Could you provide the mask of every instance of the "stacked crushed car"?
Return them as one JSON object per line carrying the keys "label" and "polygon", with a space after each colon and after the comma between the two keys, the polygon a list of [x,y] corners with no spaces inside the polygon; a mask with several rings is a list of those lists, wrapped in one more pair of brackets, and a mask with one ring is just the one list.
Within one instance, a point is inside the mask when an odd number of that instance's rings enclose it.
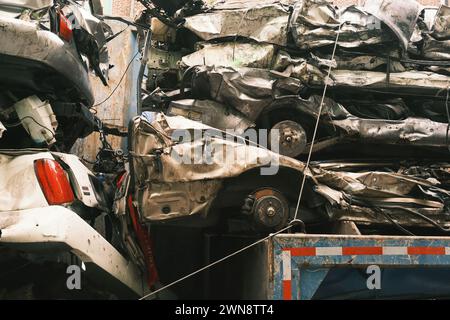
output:
{"label": "stacked crushed car", "polygon": [[[141,209],[150,221],[168,220],[172,217],[170,211],[151,216],[150,209],[165,201],[164,190],[175,183],[185,189],[208,190],[202,199],[185,203],[172,218],[210,211],[222,189],[215,184],[210,189],[206,181],[216,179],[239,179],[247,164],[242,163],[242,168],[221,173],[216,166],[181,168],[175,165],[169,150],[184,144],[166,138],[172,123],[177,123],[177,128],[194,129],[197,121],[225,132],[231,128],[243,136],[248,128],[266,130],[269,142],[278,139],[281,168],[277,176],[266,180],[274,197],[268,200],[254,191],[239,201],[242,213],[256,216],[266,226],[279,228],[296,216],[308,226],[325,226],[322,232],[338,221],[351,222],[361,228],[378,232],[425,233],[447,233],[450,225],[449,153],[449,107],[450,56],[449,7],[425,8],[415,1],[371,0],[362,5],[338,9],[326,0],[232,0],[207,3],[200,1],[143,1],[144,6],[159,13],[159,19],[152,18],[153,39],[149,57],[148,94],[144,100],[144,110],[165,112],[149,127],[138,122],[150,122],[141,118],[135,123],[136,135],[148,136],[150,131],[160,134],[159,157],[163,174],[156,169],[149,174],[148,156],[157,150],[147,150],[133,154],[136,174],[142,173],[136,184],[142,190],[149,176],[158,186],[159,202],[150,202],[151,196],[137,192],[142,204]],[[298,215],[295,207],[303,174],[307,176],[306,186]],[[303,161],[311,151],[318,161],[306,169]],[[286,207],[290,208],[283,218],[271,219]],[[312,149],[315,124],[319,116],[320,122]],[[194,121],[175,121],[179,115]],[[200,182],[205,189],[193,187]]]}

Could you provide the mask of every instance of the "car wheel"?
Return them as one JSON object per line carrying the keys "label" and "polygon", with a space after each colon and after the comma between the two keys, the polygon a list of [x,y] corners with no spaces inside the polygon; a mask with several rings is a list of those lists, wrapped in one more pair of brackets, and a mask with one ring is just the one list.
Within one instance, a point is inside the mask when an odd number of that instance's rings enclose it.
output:
{"label": "car wheel", "polygon": [[295,158],[301,155],[305,150],[307,146],[307,135],[306,131],[299,123],[289,120],[285,120],[275,124],[271,129],[269,133],[269,145],[271,150],[285,156]]}
{"label": "car wheel", "polygon": [[256,191],[247,197],[242,212],[251,217],[256,230],[263,231],[275,231],[281,229],[288,223],[289,217],[289,203],[285,196],[275,189],[269,188],[264,188]]}

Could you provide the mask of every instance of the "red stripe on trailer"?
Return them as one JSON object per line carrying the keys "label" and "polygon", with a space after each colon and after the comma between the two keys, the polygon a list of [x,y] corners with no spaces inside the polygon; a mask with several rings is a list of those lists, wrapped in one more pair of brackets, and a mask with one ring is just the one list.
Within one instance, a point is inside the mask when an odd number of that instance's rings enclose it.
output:
{"label": "red stripe on trailer", "polygon": [[343,247],[342,251],[343,255],[382,255],[383,253],[383,248],[381,247]]}
{"label": "red stripe on trailer", "polygon": [[445,247],[408,247],[408,255],[444,255],[446,254],[445,249]]}
{"label": "red stripe on trailer", "polygon": [[[450,247],[447,254],[446,247],[387,247],[320,247],[321,253],[319,256],[343,256],[366,255],[443,255],[450,254]],[[282,251],[289,251],[292,256],[300,257],[303,256],[318,256],[317,251],[315,247],[300,247],[296,248],[286,248]],[[323,254],[327,249],[331,249],[329,254]],[[342,253],[339,252],[338,248],[342,248]],[[404,252],[400,252],[402,248],[404,248]]]}
{"label": "red stripe on trailer", "polygon": [[283,280],[283,300],[292,300],[292,285],[291,280]]}
{"label": "red stripe on trailer", "polygon": [[316,248],[314,247],[303,247],[299,248],[294,248],[284,249],[290,251],[292,256],[316,256]]}

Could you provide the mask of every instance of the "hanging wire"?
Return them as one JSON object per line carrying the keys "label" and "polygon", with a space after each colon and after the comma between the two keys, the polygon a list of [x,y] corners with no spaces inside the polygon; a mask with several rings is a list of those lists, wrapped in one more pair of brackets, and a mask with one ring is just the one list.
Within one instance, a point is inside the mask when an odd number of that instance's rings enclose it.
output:
{"label": "hanging wire", "polygon": [[[101,105],[109,100],[114,94],[117,90],[121,84],[127,73],[134,60],[140,52],[138,52],[140,51],[136,52],[128,64],[125,70],[118,83],[111,93],[110,92],[109,96],[102,101],[96,104],[92,107],[90,108],[92,109]],[[96,111],[95,108],[94,110]]]}
{"label": "hanging wire", "polygon": [[290,225],[282,229],[277,232],[255,242],[245,247],[226,256],[218,260],[187,275],[167,285],[148,294],[140,298],[139,300],[144,300],[159,293],[160,292],[165,290],[187,279],[208,269],[235,256],[241,253],[246,251],[251,248],[256,246],[261,243],[293,227],[292,222]]}
{"label": "hanging wire", "polygon": [[446,144],[449,151],[450,151],[449,137],[450,123],[450,118],[449,101],[449,95],[450,87],[447,87],[446,94],[446,98],[445,105],[446,109],[447,121],[446,138]]}
{"label": "hanging wire", "polygon": [[[305,171],[309,169],[312,154],[315,143],[316,138],[322,112],[323,106],[325,99],[327,91],[332,69],[332,63],[330,63],[327,76],[325,79],[324,88],[318,113],[315,126],[309,153],[303,174],[301,186],[294,216],[294,220],[296,220],[298,216],[301,201],[306,181],[306,176]],[[338,42],[342,24],[340,24],[339,27],[334,45],[333,52],[331,57],[331,61],[333,61],[335,57]]]}

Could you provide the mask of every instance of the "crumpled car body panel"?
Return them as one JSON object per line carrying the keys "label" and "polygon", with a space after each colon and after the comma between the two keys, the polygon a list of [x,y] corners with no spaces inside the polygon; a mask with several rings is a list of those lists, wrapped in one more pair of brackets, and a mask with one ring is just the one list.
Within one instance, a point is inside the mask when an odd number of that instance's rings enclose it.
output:
{"label": "crumpled car body panel", "polygon": [[423,47],[422,49],[423,53],[423,57],[430,60],[450,60],[450,54],[448,53],[450,50],[450,39],[444,40],[437,40],[431,36],[425,34],[423,41]]}
{"label": "crumpled car body panel", "polygon": [[233,42],[234,43],[203,44],[201,49],[193,53],[182,58],[182,62],[186,67],[190,67],[200,65],[215,65],[225,67],[239,67],[262,68],[262,69],[270,67],[273,58],[275,54],[275,46],[270,44],[247,43]]}
{"label": "crumpled car body panel", "polygon": [[172,116],[182,116],[191,120],[200,122],[207,125],[224,131],[228,129],[233,129],[235,134],[242,135],[246,130],[255,126],[254,123],[232,109],[221,104],[210,100],[200,100],[186,99],[184,100],[179,100],[171,102],[166,114]]}
{"label": "crumpled car body panel", "polygon": [[[439,123],[425,118],[411,117],[411,112],[401,99],[385,103],[375,102],[364,102],[360,104],[356,101],[346,103],[352,107],[347,109],[342,105],[327,98],[323,107],[324,123],[341,128],[347,139],[364,140],[392,144],[408,144],[427,146],[446,147],[446,123]],[[268,71],[244,68],[239,69],[225,68],[202,68],[198,69],[198,77],[206,76],[207,80],[192,84],[194,90],[206,90],[205,95],[237,110],[251,121],[256,121],[262,113],[267,113],[277,108],[289,106],[293,113],[299,112],[316,118],[321,98],[313,95],[307,100],[296,98],[283,99],[274,97],[275,87],[279,78]],[[431,90],[436,91],[438,81],[443,90],[449,78],[429,72],[409,72],[405,73],[391,74],[389,89],[398,90],[400,86],[405,90]],[[385,74],[381,73],[364,71],[335,71],[333,73],[335,86],[364,87],[377,89],[386,87]],[[219,113],[212,113],[212,117],[229,117]],[[212,121],[211,119],[206,122],[210,124],[218,124],[218,120]],[[407,87],[403,86],[406,78],[410,81]],[[215,104],[212,100],[208,105],[213,109]],[[230,124],[237,123],[229,115]],[[372,109],[378,109],[377,113],[370,115]],[[210,87],[204,86],[204,82],[208,83]],[[427,79],[424,75],[428,76],[432,79]],[[388,114],[392,115],[383,119]],[[225,129],[221,124],[220,129]],[[413,77],[417,80],[412,81]]]}
{"label": "crumpled car body panel", "polygon": [[[178,143],[169,139],[176,130],[216,130],[213,128],[179,116],[171,117],[156,113],[150,121],[143,116],[135,119],[132,128],[131,138],[132,172],[135,182],[135,188],[136,192],[133,198],[139,203],[139,209],[144,220],[153,221],[167,220],[199,214],[206,215],[211,205],[218,193],[225,179],[236,177],[248,171],[260,168],[273,163],[277,163],[282,167],[288,167],[302,173],[304,168],[303,164],[296,160],[281,156],[269,150],[245,144],[212,137],[208,143],[211,150],[231,150],[240,161],[216,161],[212,159],[210,163],[197,163],[193,157],[195,151],[204,148],[206,141],[202,137],[196,138],[191,142]],[[179,161],[187,156],[189,161]],[[165,213],[166,208],[171,210]]]}
{"label": "crumpled car body panel", "polygon": [[[414,93],[418,95],[422,94],[427,95],[443,95],[443,91],[447,88],[448,76],[426,71],[409,71],[394,73],[390,73],[388,78],[385,72],[350,70],[334,70],[331,74],[329,85],[337,88],[348,87],[364,89],[383,89],[383,91],[394,91],[399,94],[404,93]],[[301,77],[304,81],[312,86],[321,87],[325,84],[326,75],[315,74],[306,80],[310,66],[306,66],[297,74],[293,74],[294,77]]]}
{"label": "crumpled car body panel", "polygon": [[274,0],[265,2],[253,1],[236,1],[237,7],[232,4],[228,4],[213,6],[209,12],[187,17],[183,26],[204,40],[209,40],[226,37],[244,37],[261,42],[265,42],[282,46],[287,45],[287,32],[290,13],[285,3],[292,3],[295,1],[278,1]]}
{"label": "crumpled car body panel", "polygon": [[312,0],[308,1],[299,1],[294,8],[294,12],[291,21],[290,29],[296,45],[299,49],[308,50],[334,44],[341,23],[338,46],[347,48],[351,48],[386,43],[392,40],[391,36],[381,28],[375,28],[371,26],[381,25],[379,21],[374,17],[369,15],[357,7],[353,6],[347,7],[339,14],[327,1],[321,0]]}
{"label": "crumpled car body panel", "polygon": [[441,5],[437,13],[435,18],[433,27],[432,34],[435,39],[442,40],[449,40],[450,38],[450,31],[448,27],[450,23],[450,7],[445,5]]}
{"label": "crumpled car body panel", "polygon": [[134,190],[133,199],[138,203],[139,211],[144,222],[170,221],[198,215],[208,216],[213,201],[220,195],[224,181],[266,164],[275,157],[279,157],[279,164],[301,174],[305,172],[307,179],[313,185],[311,190],[323,199],[323,207],[328,213],[328,219],[317,213],[317,218],[327,221],[337,221],[341,220],[384,225],[391,223],[383,216],[386,211],[399,219],[406,225],[425,226],[429,223],[420,216],[430,217],[446,225],[450,224],[445,219],[450,192],[442,185],[450,180],[450,168],[449,164],[416,165],[412,164],[403,166],[398,163],[384,163],[370,162],[362,163],[338,162],[312,163],[310,170],[306,170],[302,162],[275,154],[268,150],[215,138],[210,140],[215,147],[224,147],[227,143],[234,150],[239,147],[248,152],[251,160],[258,153],[263,157],[255,163],[245,161],[221,164],[180,164],[177,157],[196,148],[205,146],[205,140],[200,138],[178,144],[169,138],[175,130],[188,129],[213,129],[182,117],[170,117],[159,114],[149,116],[144,114],[134,120],[132,128],[132,171],[134,178]]}
{"label": "crumpled car body panel", "polygon": [[404,50],[406,50],[409,42],[414,31],[422,7],[418,2],[414,1],[379,0],[366,0],[363,7],[365,11],[373,15],[385,23],[394,33],[399,39]]}
{"label": "crumpled car body panel", "polygon": [[1,0],[0,2],[0,6],[11,6],[27,8],[31,9],[36,10],[51,6],[53,2],[53,0]]}
{"label": "crumpled car body panel", "polygon": [[0,0],[0,16],[14,18],[20,15],[23,11],[28,9],[33,10],[39,10],[50,7],[53,4],[53,0]]}
{"label": "crumpled car body panel", "polygon": [[[448,178],[448,164],[416,165],[412,164],[408,167],[400,167],[396,173],[377,171],[382,168],[397,168],[400,164],[375,162],[362,164],[342,163],[337,162],[333,164],[329,162],[323,165],[324,171],[313,169],[313,176],[320,182],[315,190],[331,203],[328,212],[331,220],[346,221],[352,221],[358,224],[370,226],[381,226],[392,225],[392,219],[396,220],[401,226],[429,227],[433,226],[424,216],[445,228],[450,225],[446,217],[448,211],[446,200],[449,194],[445,188],[440,188],[441,184],[446,182]],[[429,176],[433,171],[440,181]],[[322,168],[321,163],[315,163],[316,168]],[[423,199],[433,194],[435,199]],[[416,190],[420,190],[421,196],[417,196]],[[355,172],[341,171],[336,170],[355,170]]]}
{"label": "crumpled car body panel", "polygon": [[434,122],[430,120],[421,118],[408,118],[405,120],[391,121],[393,120],[374,120],[349,118],[344,120],[337,120],[331,121],[334,125],[344,130],[350,138],[355,137],[353,139],[362,141],[383,143],[387,144],[424,146],[445,148],[448,144],[447,133],[447,124]]}
{"label": "crumpled car body panel", "polygon": [[252,121],[254,121],[263,110],[270,105],[273,100],[275,92],[274,87],[278,87],[286,89],[298,90],[300,83],[289,86],[282,86],[286,78],[271,72],[270,70],[253,68],[236,68],[214,67],[197,67],[196,76],[193,83],[193,87],[196,93],[201,96],[212,98],[216,101],[234,108]]}
{"label": "crumpled car body panel", "polygon": [[81,9],[74,5],[68,7],[70,14],[73,14],[78,27],[74,31],[74,35],[77,40],[78,51],[87,56],[93,69],[98,77],[102,80],[103,84],[106,86],[108,82],[108,73],[110,68],[109,61],[109,53],[106,45],[109,37],[113,36],[113,32],[110,26],[87,11]]}

